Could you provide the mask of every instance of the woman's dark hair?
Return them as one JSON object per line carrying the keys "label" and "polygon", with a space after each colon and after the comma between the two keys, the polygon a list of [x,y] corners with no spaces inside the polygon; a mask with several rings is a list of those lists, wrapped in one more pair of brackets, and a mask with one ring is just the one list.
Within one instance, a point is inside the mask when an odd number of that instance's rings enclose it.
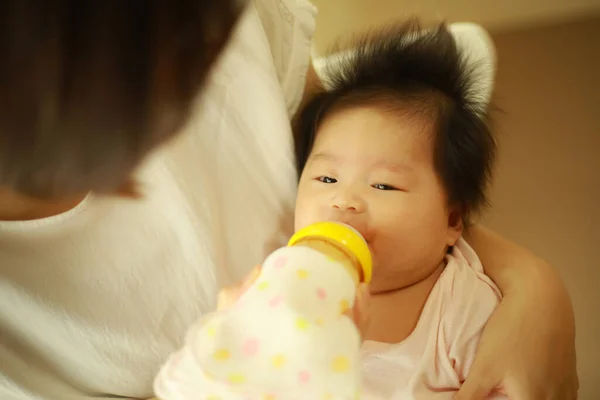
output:
{"label": "woman's dark hair", "polygon": [[365,106],[374,106],[399,118],[424,117],[434,128],[433,146],[435,167],[445,188],[450,204],[459,206],[466,224],[471,213],[476,212],[487,203],[486,189],[490,179],[496,150],[496,143],[490,129],[488,114],[489,106],[485,100],[478,98],[474,83],[478,77],[478,65],[470,65],[458,49],[455,40],[444,24],[429,30],[423,30],[417,22],[413,20],[405,23],[393,25],[375,33],[368,34],[352,42],[351,50],[341,55],[324,70],[324,78],[327,90],[314,97],[301,111],[295,129],[297,171],[301,174],[311,152],[314,140],[320,125],[327,117],[341,109]]}
{"label": "woman's dark hair", "polygon": [[0,152],[0,186],[34,197],[49,198],[89,191],[112,193],[127,184],[134,169],[150,150],[174,135],[185,122],[192,103],[214,62],[226,43],[241,11],[240,0],[2,0],[0,4]]}

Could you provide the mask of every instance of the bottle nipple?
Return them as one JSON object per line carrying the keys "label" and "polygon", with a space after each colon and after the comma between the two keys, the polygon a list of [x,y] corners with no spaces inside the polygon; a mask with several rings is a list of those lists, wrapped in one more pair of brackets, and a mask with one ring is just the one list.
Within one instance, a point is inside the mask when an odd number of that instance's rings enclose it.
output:
{"label": "bottle nipple", "polygon": [[348,225],[337,222],[326,221],[312,224],[301,229],[294,234],[288,243],[288,246],[294,246],[309,241],[318,241],[325,242],[336,247],[340,252],[344,253],[355,261],[359,270],[359,282],[364,283],[370,283],[372,276],[372,258],[370,250],[365,240],[357,230]]}

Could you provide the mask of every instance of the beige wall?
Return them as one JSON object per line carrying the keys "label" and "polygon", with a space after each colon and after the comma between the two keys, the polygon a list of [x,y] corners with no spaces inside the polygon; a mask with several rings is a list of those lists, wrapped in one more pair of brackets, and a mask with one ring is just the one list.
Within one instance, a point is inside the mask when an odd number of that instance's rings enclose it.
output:
{"label": "beige wall", "polygon": [[320,17],[316,40],[316,52],[323,52],[330,43],[343,32],[358,30],[393,19],[417,16],[426,24],[435,23],[441,20],[451,21],[470,21],[479,23],[489,29],[516,29],[520,27],[530,27],[534,24],[549,24],[557,21],[576,20],[588,15],[600,13],[600,0],[503,0],[499,1],[465,0],[442,1],[438,0],[311,0],[319,9]]}
{"label": "beige wall", "polygon": [[[600,263],[598,254],[600,249],[600,17],[551,27],[538,28],[494,35],[499,61],[496,102],[505,112],[497,116],[500,153],[492,196],[493,208],[484,216],[484,223],[507,237],[520,243],[547,259],[559,270],[571,293],[576,313],[579,375],[581,382],[580,398],[584,400],[600,399]],[[332,29],[343,33],[342,24],[352,27],[371,25],[380,21],[353,21],[353,10],[341,9],[337,13],[329,12],[320,16],[317,28],[316,49],[328,48]],[[328,33],[319,35],[319,29]]]}
{"label": "beige wall", "polygon": [[581,382],[581,399],[600,399],[600,215],[600,18],[565,25],[495,35],[499,64],[496,94],[496,102],[505,112],[497,117],[500,153],[492,195],[493,207],[485,217],[484,223],[546,258],[559,270],[570,291],[576,312],[579,375]]}

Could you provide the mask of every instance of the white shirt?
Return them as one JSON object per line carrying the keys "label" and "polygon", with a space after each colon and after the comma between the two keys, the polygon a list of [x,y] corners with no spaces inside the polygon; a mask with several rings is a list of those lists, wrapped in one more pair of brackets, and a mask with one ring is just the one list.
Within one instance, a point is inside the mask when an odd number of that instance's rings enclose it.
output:
{"label": "white shirt", "polygon": [[230,44],[210,78],[209,85],[197,103],[196,112],[182,136],[153,155],[139,172],[146,198],[138,201],[90,196],[75,209],[55,217],[30,222],[0,222],[0,399],[9,400],[111,398],[110,394],[127,398],[151,398],[153,378],[168,355],[180,346],[187,328],[204,313],[213,309],[218,288],[239,280],[291,234],[296,181],[289,120],[302,98],[316,11],[306,0],[255,0],[244,14]]}

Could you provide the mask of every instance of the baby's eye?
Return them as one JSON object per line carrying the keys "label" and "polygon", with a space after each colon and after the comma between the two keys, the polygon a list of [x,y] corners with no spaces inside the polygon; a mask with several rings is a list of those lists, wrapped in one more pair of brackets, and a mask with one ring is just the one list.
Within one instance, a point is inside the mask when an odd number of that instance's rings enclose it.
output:
{"label": "baby's eye", "polygon": [[379,190],[389,190],[393,191],[398,190],[398,189],[392,186],[384,184],[373,184],[372,187]]}
{"label": "baby's eye", "polygon": [[318,177],[317,180],[323,183],[330,184],[336,183],[337,181],[336,179],[331,177],[325,176],[320,176],[322,177]]}

